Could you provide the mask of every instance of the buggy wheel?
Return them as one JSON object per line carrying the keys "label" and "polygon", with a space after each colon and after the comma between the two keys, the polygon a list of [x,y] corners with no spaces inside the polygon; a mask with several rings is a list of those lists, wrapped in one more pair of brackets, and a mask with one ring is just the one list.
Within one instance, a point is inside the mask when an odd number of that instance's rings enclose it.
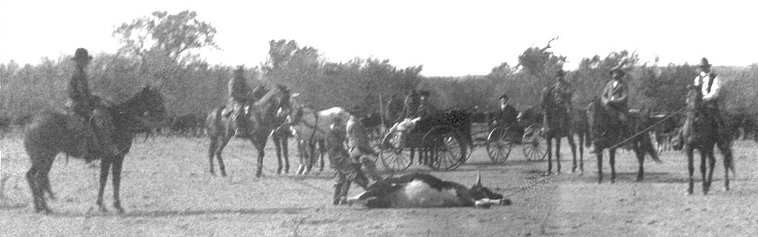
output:
{"label": "buggy wheel", "polygon": [[466,159],[467,146],[460,140],[461,136],[450,126],[443,126],[441,127],[436,127],[427,132],[422,139],[422,147],[427,151],[426,154],[430,156],[427,164],[434,170],[453,170],[459,167]]}
{"label": "buggy wheel", "polygon": [[522,140],[522,147],[524,155],[527,161],[539,161],[544,160],[547,154],[545,140],[542,134],[542,131],[540,127],[536,125],[531,125],[526,128]]}
{"label": "buggy wheel", "polygon": [[405,147],[404,134],[401,132],[395,131],[385,135],[384,140],[384,144],[382,145],[380,140],[380,146],[381,150],[379,153],[379,158],[387,171],[394,172],[400,172],[406,170],[412,163],[411,150]]}
{"label": "buggy wheel", "polygon": [[486,147],[487,153],[489,157],[493,162],[497,163],[501,163],[505,162],[508,158],[510,154],[512,147],[513,143],[511,140],[510,135],[511,129],[497,127],[492,129],[487,138],[486,143]]}

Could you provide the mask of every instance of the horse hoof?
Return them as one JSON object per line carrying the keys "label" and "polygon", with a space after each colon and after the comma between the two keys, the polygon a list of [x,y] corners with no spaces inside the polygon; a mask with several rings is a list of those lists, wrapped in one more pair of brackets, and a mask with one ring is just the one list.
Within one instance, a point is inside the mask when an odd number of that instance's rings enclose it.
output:
{"label": "horse hoof", "polygon": [[730,188],[728,187],[726,187],[722,190],[725,192],[730,191]]}
{"label": "horse hoof", "polygon": [[109,211],[103,206],[100,206],[98,209],[98,211],[102,212],[104,213]]}
{"label": "horse hoof", "polygon": [[117,210],[118,214],[124,214],[125,212],[125,211],[122,207],[118,206],[114,206],[115,209]]}

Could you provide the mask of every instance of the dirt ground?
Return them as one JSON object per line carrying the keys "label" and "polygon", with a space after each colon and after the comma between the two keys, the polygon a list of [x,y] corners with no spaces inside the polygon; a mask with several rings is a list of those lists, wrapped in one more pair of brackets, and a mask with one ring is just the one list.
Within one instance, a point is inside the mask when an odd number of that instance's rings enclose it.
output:
{"label": "dirt ground", "polygon": [[[159,138],[145,142],[138,138],[125,161],[121,190],[122,204],[128,213],[120,215],[111,210],[105,214],[93,210],[97,189],[97,170],[85,166],[82,160],[67,160],[59,155],[51,173],[52,186],[59,199],[48,203],[55,213],[51,215],[33,213],[27,184],[23,175],[30,164],[17,136],[0,140],[2,155],[2,175],[5,180],[0,199],[0,236],[78,235],[91,236],[526,236],[549,235],[584,236],[753,236],[758,230],[758,181],[756,177],[756,143],[738,140],[734,146],[738,177],[731,182],[732,191],[723,192],[723,165],[719,155],[712,191],[708,196],[702,195],[698,171],[695,195],[686,196],[686,160],[681,152],[663,153],[663,165],[647,161],[645,181],[634,183],[638,163],[631,152],[621,151],[617,160],[618,179],[615,184],[608,183],[608,161],[604,161],[606,182],[597,185],[597,164],[594,156],[586,155],[585,173],[571,173],[570,153],[564,141],[563,152],[563,174],[546,176],[541,173],[547,166],[545,162],[526,162],[518,145],[507,162],[497,165],[489,161],[483,147],[477,147],[470,161],[455,171],[431,173],[439,177],[469,185],[474,182],[477,170],[481,170],[484,185],[504,194],[513,201],[513,206],[497,206],[490,209],[462,208],[412,209],[367,209],[357,206],[331,206],[332,180],[330,171],[300,176],[294,175],[298,162],[293,159],[289,175],[275,175],[276,161],[272,144],[267,145],[263,179],[255,177],[254,151],[250,143],[239,139],[231,142],[225,151],[227,170],[230,176],[226,178],[209,176],[206,152],[208,141],[198,138]],[[110,182],[106,189],[105,202],[112,203]],[[414,165],[410,170],[431,171],[427,168]],[[350,194],[356,194],[362,190],[354,185]]]}

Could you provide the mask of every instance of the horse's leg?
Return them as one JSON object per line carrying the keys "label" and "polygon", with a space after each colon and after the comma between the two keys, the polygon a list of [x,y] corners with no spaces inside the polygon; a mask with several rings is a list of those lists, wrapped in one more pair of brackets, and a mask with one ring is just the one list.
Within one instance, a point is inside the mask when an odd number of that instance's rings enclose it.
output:
{"label": "horse's leg", "polygon": [[560,174],[561,172],[561,165],[560,161],[561,157],[560,151],[561,143],[561,138],[560,136],[556,136],[555,139],[555,155],[557,167],[557,172],[555,173]]}
{"label": "horse's leg", "polygon": [[323,139],[321,142],[321,149],[319,149],[320,154],[319,159],[320,164],[319,165],[319,172],[323,172],[324,171],[325,161],[325,155],[326,151],[325,146],[325,142]]}
{"label": "horse's leg", "polygon": [[49,173],[52,167],[52,162],[50,162],[50,165],[43,165],[40,170],[38,179],[41,183],[40,182],[40,187],[42,191],[47,193],[49,196],[51,200],[55,200],[56,198],[51,188],[50,180],[49,177]]}
{"label": "horse's leg", "polygon": [[644,177],[644,155],[646,151],[646,150],[639,146],[639,144],[635,143],[633,145],[633,151],[638,161],[638,166],[639,164],[637,179],[636,177],[635,181],[642,181]]}
{"label": "horse's leg", "polygon": [[609,163],[611,170],[611,174],[610,183],[614,183],[615,181],[616,174],[615,169],[615,155],[616,149],[614,148],[610,149],[609,150]]}
{"label": "horse's leg", "polygon": [[32,165],[26,174],[26,178],[30,188],[30,190],[32,194],[32,198],[34,207],[37,212],[44,210],[44,208],[42,208],[42,205],[40,200],[42,199],[39,190],[36,179],[38,175],[38,171],[36,167]]}
{"label": "horse's leg", "polygon": [[707,174],[707,157],[708,155],[707,148],[704,148],[700,150],[701,159],[700,172],[701,170],[702,182],[703,194],[707,194],[708,190],[707,183],[708,185]]}
{"label": "horse's leg", "polygon": [[[584,133],[581,132],[576,135],[578,135],[578,139],[579,159],[579,165],[580,173],[582,173],[584,172],[583,167],[583,162],[584,142]],[[574,167],[576,167],[576,161],[574,164]],[[572,143],[573,143],[573,139],[569,142]],[[578,147],[575,145],[571,146],[574,147]],[[572,171],[573,173],[573,168]]]}
{"label": "horse's leg", "polygon": [[226,134],[220,139],[222,139],[218,145],[216,150],[215,153],[218,163],[219,167],[222,177],[226,177],[227,175],[225,169],[225,167],[222,156],[222,152],[226,145],[227,145],[231,138],[231,133]]}
{"label": "horse's leg", "polygon": [[728,175],[729,171],[735,173],[734,166],[730,140],[728,141],[724,139],[720,139],[717,143],[717,147],[718,147],[723,156],[725,169],[725,186],[724,190],[727,191],[729,190],[729,182]]}
{"label": "horse's leg", "polygon": [[102,159],[101,157],[100,177],[99,181],[98,198],[97,196],[96,204],[101,212],[106,212],[107,210],[103,204],[103,196],[105,187],[107,183],[107,180],[110,169],[112,165],[112,158],[108,157],[103,157]]}
{"label": "horse's leg", "polygon": [[[709,167],[708,174],[708,178],[707,189],[705,190],[709,190],[712,183],[713,178],[713,174],[716,162],[713,150],[711,150],[708,154]],[[729,171],[724,171],[727,172]]]}
{"label": "horse's leg", "polygon": [[297,172],[295,173],[299,175],[303,174],[305,167],[305,160],[307,156],[307,152],[304,141],[299,139],[297,141],[297,145],[299,152],[299,164],[300,162]]}
{"label": "horse's leg", "polygon": [[120,188],[121,174],[124,156],[119,154],[114,159],[112,163],[112,172],[113,200],[113,207],[120,213],[124,213],[124,210],[121,205],[120,198]]}
{"label": "horse's leg", "polygon": [[550,174],[552,171],[552,138],[551,136],[547,136],[545,140],[546,140],[547,147],[547,151],[548,165],[547,174]]}
{"label": "horse's leg", "polygon": [[257,149],[258,153],[257,162],[257,166],[256,177],[258,178],[262,177],[262,175],[263,161],[265,153],[265,148],[267,137],[266,137],[262,139],[258,139],[257,141],[253,140],[253,144]]}
{"label": "horse's leg", "polygon": [[[596,151],[597,164],[598,172],[598,183],[599,185],[602,181],[603,175],[602,169],[603,158],[603,154],[602,149],[601,149],[598,147],[595,148],[599,150]],[[597,144],[596,145],[597,147]]]}
{"label": "horse's leg", "polygon": [[289,141],[287,136],[285,136],[281,138],[281,147],[284,158],[285,164],[284,173],[288,173],[289,171],[290,166],[288,154],[288,149]]}
{"label": "horse's leg", "polygon": [[576,145],[574,141],[574,139],[573,134],[569,133],[570,134],[566,136],[567,141],[571,149],[572,155],[572,159],[573,163],[572,168],[572,173],[576,171],[575,170],[577,167],[577,163]]}
{"label": "horse's leg", "polygon": [[218,141],[216,137],[212,137],[210,140],[210,143],[208,151],[208,155],[210,168],[209,171],[211,175],[215,176],[214,165],[213,159],[218,146]]}
{"label": "horse's leg", "polygon": [[282,160],[282,150],[281,139],[276,131],[272,134],[272,139],[275,146],[275,148],[277,159],[278,168],[277,169],[276,174],[281,174],[282,172],[283,167]]}
{"label": "horse's leg", "polygon": [[729,162],[725,157],[724,159],[724,166],[725,170],[724,174],[725,180],[725,184],[724,191],[729,191],[730,188],[729,187],[730,180],[729,179],[729,171],[730,167],[732,167],[730,163]]}
{"label": "horse's leg", "polygon": [[694,171],[694,159],[693,148],[689,146],[687,146],[686,152],[688,160],[688,170],[689,186],[688,184],[687,194],[690,195],[693,193],[694,179],[693,175]]}

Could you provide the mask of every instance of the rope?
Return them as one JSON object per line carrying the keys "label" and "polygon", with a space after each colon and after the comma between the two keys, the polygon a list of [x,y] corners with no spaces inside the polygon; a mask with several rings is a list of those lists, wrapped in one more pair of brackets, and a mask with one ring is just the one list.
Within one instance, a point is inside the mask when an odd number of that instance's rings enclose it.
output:
{"label": "rope", "polygon": [[683,107],[671,114],[665,117],[659,121],[648,127],[627,138],[616,144],[608,148],[609,149],[613,149],[618,147],[626,143],[640,135],[649,131],[650,129],[655,127],[661,123],[674,116],[682,112],[687,107]]}

